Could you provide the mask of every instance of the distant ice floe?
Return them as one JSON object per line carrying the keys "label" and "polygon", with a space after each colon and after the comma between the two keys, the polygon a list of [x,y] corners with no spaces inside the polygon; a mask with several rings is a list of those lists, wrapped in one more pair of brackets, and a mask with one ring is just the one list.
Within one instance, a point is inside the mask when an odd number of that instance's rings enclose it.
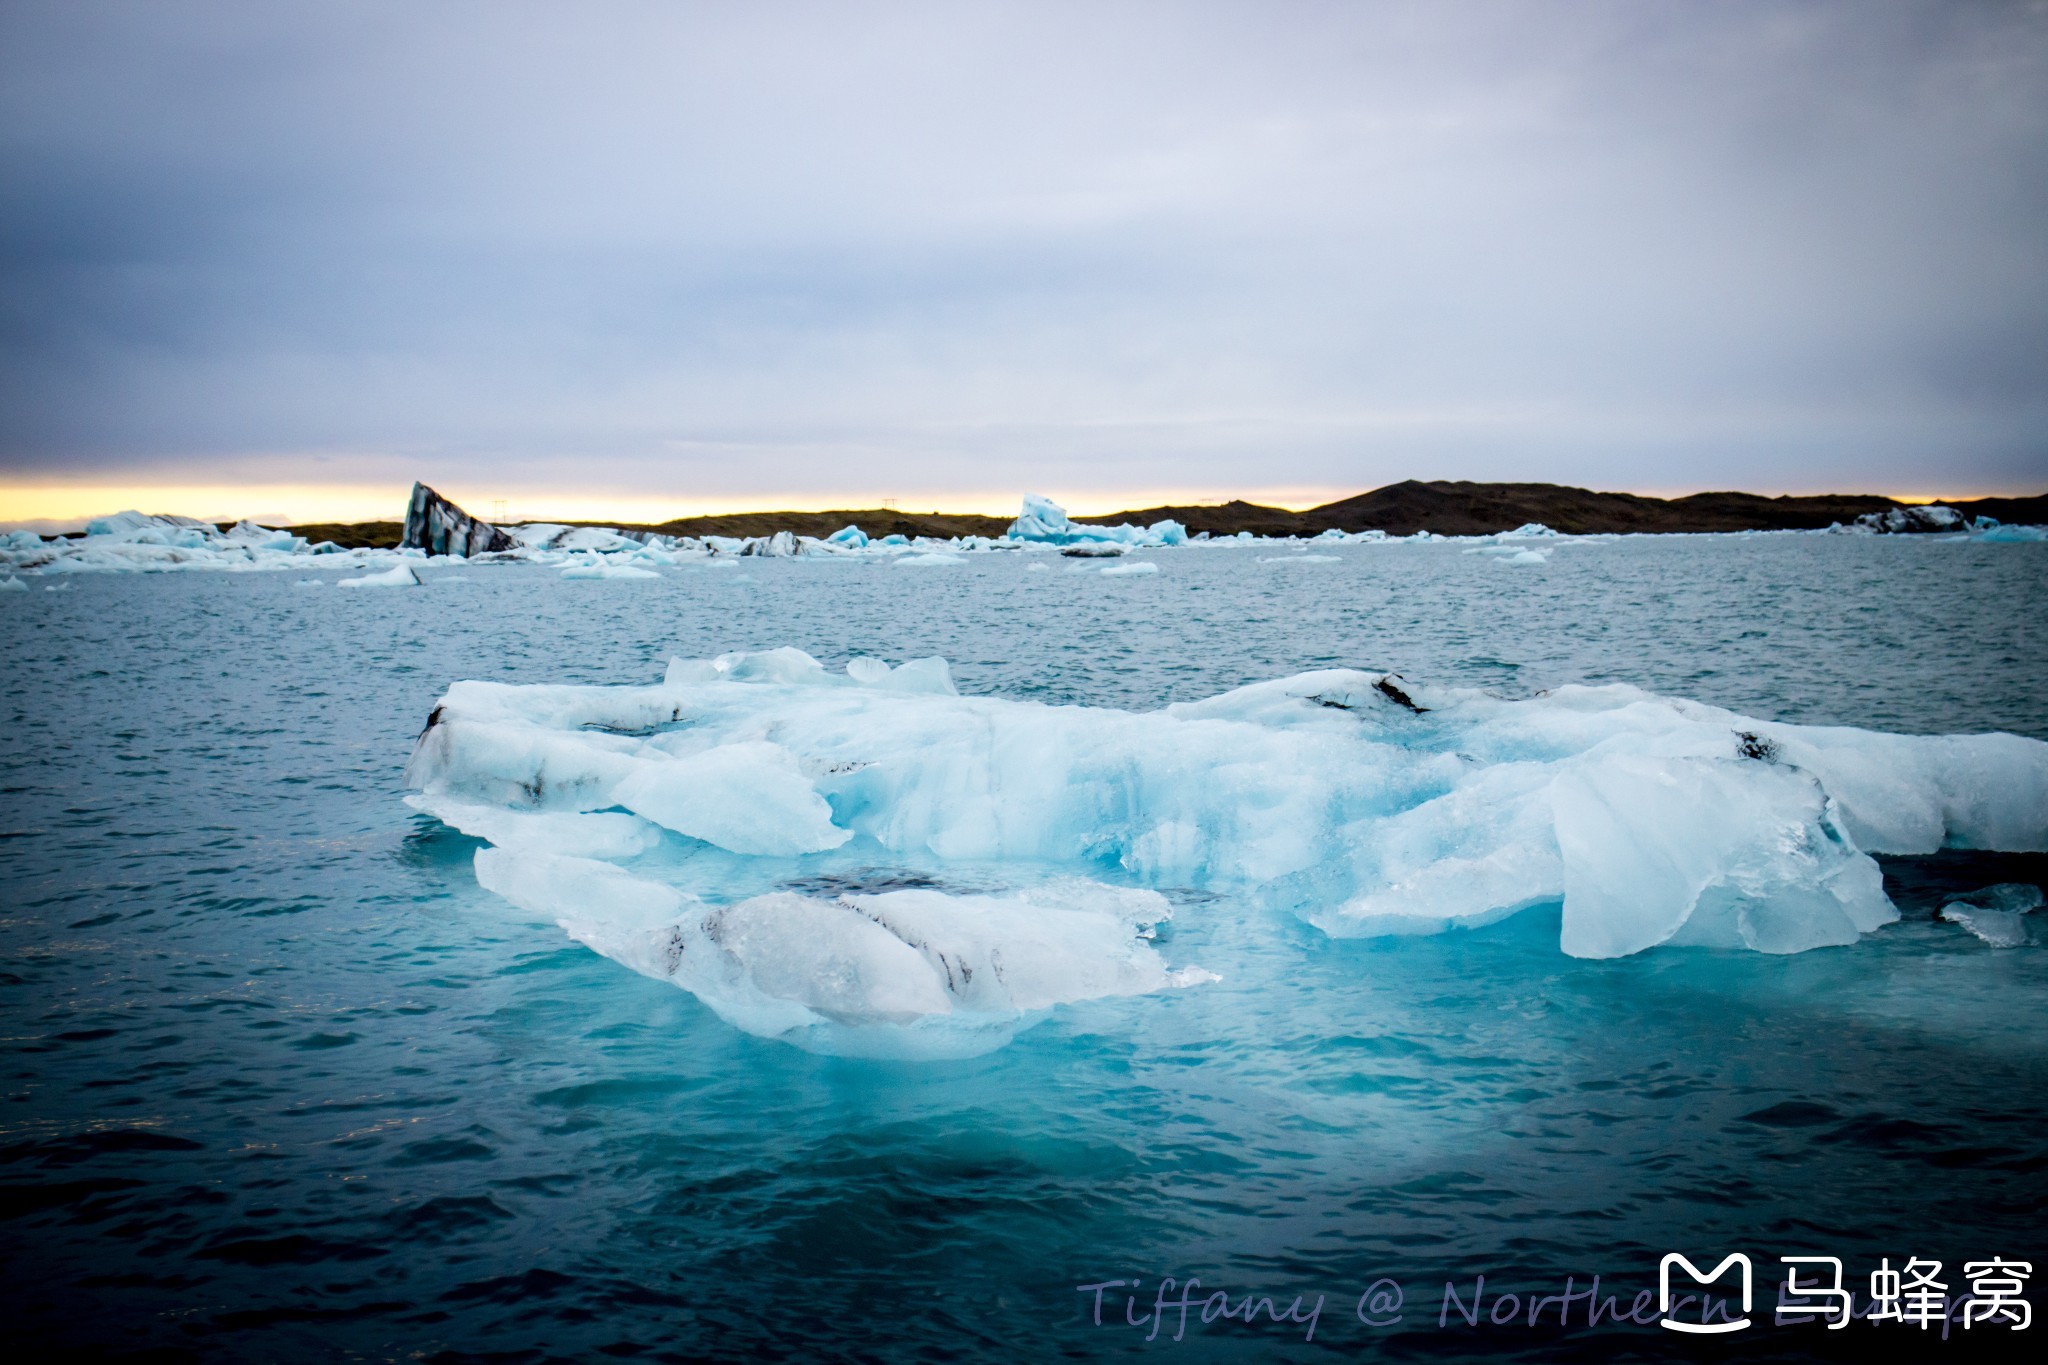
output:
{"label": "distant ice floe", "polygon": [[335,587],[357,589],[370,588],[417,587],[424,585],[417,573],[410,565],[401,563],[381,572],[338,580]]}
{"label": "distant ice floe", "polygon": [[661,576],[658,570],[638,564],[620,563],[604,557],[592,550],[562,569],[561,576],[565,579],[657,579]]}
{"label": "distant ice floe", "polygon": [[[460,681],[446,692],[406,771],[421,809],[494,845],[477,856],[481,883],[639,971],[676,982],[741,1028],[819,1049],[932,1055],[994,1047],[1051,1004],[1190,986],[1228,963],[1180,963],[1156,934],[1171,912],[1160,891],[1186,889],[1292,912],[1338,937],[1430,933],[1489,924],[1530,906],[1562,904],[1561,950],[1606,959],[1665,945],[1787,953],[1853,942],[1897,918],[1870,853],[1927,853],[1944,847],[2048,851],[2048,743],[2004,734],[1934,737],[1773,724],[1623,686],[1569,687],[1524,701],[1345,669],[1307,673],[1145,713],[958,695],[943,661],[855,660],[841,673],[789,649],[671,663],[661,684],[642,687],[526,686]],[[818,885],[846,867],[923,870],[914,896],[887,884]],[[2012,907],[1958,904],[1947,917],[1983,927]]]}
{"label": "distant ice floe", "polygon": [[1949,540],[1965,540],[1993,543],[2033,543],[2048,541],[2048,526],[2007,525],[1989,516],[1968,517],[1957,509],[1939,503],[1890,509],[1865,514],[1846,525],[1838,523],[1827,530],[1834,533],[1893,535],[1902,534],[1932,535]]}

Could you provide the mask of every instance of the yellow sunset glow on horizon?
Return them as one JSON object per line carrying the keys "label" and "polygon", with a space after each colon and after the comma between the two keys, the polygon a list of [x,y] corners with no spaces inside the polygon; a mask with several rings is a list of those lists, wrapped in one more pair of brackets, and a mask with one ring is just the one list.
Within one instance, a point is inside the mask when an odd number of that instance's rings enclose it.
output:
{"label": "yellow sunset glow on horizon", "polygon": [[[492,486],[464,481],[436,486],[438,492],[482,519],[507,523],[543,521],[655,524],[682,518],[751,512],[892,509],[908,512],[1015,516],[1024,491],[1042,492],[1079,517],[1150,507],[1215,505],[1235,499],[1299,511],[1354,496],[1370,488],[1257,487],[1228,491],[1209,488],[1093,490],[1021,489],[1011,493],[980,491],[833,491],[804,494],[776,493],[693,497],[625,491]],[[272,525],[398,521],[404,516],[410,486],[398,484],[130,483],[0,482],[0,524],[81,525],[91,518],[129,509],[222,522],[249,519]],[[1903,504],[2002,496],[2033,496],[2027,492],[1915,493],[1885,493]],[[1636,489],[1645,496],[1675,497],[1702,490]]]}

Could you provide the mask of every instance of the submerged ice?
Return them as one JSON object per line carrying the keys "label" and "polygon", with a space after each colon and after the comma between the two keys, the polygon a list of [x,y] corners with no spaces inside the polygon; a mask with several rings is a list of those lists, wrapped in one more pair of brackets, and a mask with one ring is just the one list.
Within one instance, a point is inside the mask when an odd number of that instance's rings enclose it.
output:
{"label": "submerged ice", "polygon": [[[865,657],[835,673],[795,649],[671,663],[661,684],[639,687],[452,685],[407,768],[421,808],[493,845],[477,857],[482,884],[636,969],[677,982],[740,1027],[830,1050],[973,1050],[1053,1004],[1188,985],[1199,977],[1168,962],[1150,933],[1170,911],[1160,892],[1200,891],[1222,906],[1283,908],[1338,936],[1429,933],[1488,924],[1532,905],[1562,905],[1561,950],[1602,959],[1669,945],[1789,952],[1850,943],[1896,918],[1871,853],[2048,849],[2048,743],[2009,735],[1916,736],[1770,723],[1624,686],[1568,687],[1523,701],[1347,669],[1307,673],[1145,713],[958,695],[942,659],[891,666]],[[959,869],[972,888],[797,890],[810,868]]]}
{"label": "submerged ice", "polygon": [[818,1051],[907,1056],[971,1055],[1002,1044],[1033,1015],[1063,1003],[1194,985],[1214,978],[1197,968],[1169,969],[1150,943],[1171,908],[1159,894],[1068,879],[1005,896],[965,895],[924,888],[824,896],[780,889],[712,906],[680,887],[603,862],[515,845],[480,849],[475,858],[479,884],[526,910],[554,917],[571,937],[637,971],[688,990],[729,1023],[760,1036],[782,1038]]}
{"label": "submerged ice", "polygon": [[1939,919],[1956,924],[1993,948],[2021,947],[2029,941],[2024,916],[2043,905],[2043,893],[2039,887],[2020,883],[2004,883],[1985,888],[1950,901],[1939,910]]}

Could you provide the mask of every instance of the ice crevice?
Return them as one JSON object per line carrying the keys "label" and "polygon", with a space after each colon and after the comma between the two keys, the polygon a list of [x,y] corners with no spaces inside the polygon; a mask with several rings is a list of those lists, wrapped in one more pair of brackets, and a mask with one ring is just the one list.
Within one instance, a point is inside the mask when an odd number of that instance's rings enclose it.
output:
{"label": "ice crevice", "polygon": [[[986,1050],[1055,1006],[1195,986],[1229,963],[1182,963],[1160,933],[1179,888],[1223,896],[1203,913],[1275,907],[1339,936],[1433,933],[1488,924],[1533,905],[1561,905],[1560,949],[1575,956],[1610,959],[1662,946],[1788,952],[1853,943],[1897,918],[1871,854],[1964,849],[2048,851],[2048,743],[2011,735],[1921,736],[1781,724],[1623,686],[1570,686],[1523,700],[1358,669],[1322,669],[1144,713],[959,695],[944,660],[854,660],[839,672],[794,649],[671,662],[661,682],[641,687],[454,683],[442,698],[406,769],[419,809],[490,844],[475,859],[480,884],[634,969],[684,987],[737,1027],[822,1050],[937,1055]],[[816,892],[805,873],[852,865],[973,870],[984,885]]]}

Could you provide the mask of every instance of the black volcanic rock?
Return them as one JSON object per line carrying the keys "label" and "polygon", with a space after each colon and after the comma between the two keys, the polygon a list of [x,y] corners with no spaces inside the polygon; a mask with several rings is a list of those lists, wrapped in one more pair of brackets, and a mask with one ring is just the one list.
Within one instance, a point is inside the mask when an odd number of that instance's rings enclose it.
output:
{"label": "black volcanic rock", "polygon": [[509,550],[517,547],[512,539],[494,526],[473,517],[423,484],[415,482],[400,542],[401,548],[422,548],[429,556],[448,555],[467,557],[487,552]]}

